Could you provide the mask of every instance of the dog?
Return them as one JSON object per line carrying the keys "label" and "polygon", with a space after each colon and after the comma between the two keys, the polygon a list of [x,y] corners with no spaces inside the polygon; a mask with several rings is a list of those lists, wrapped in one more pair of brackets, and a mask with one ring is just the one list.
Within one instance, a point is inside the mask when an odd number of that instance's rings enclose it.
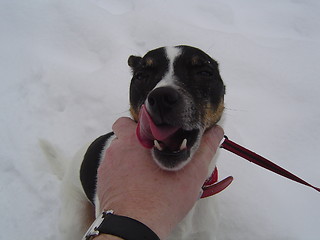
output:
{"label": "dog", "polygon": [[[202,136],[206,130],[217,124],[223,114],[224,104],[225,86],[219,72],[218,63],[204,52],[194,47],[182,45],[173,47],[162,47],[150,51],[144,56],[129,56],[128,63],[132,71],[132,77],[130,85],[130,112],[133,119],[138,122],[137,133],[137,138],[143,146],[149,148],[156,163],[160,168],[170,171],[177,171],[184,167],[189,162],[199,146]],[[64,177],[62,187],[62,205],[60,227],[63,239],[67,240],[77,240],[81,239],[86,230],[103,209],[99,209],[99,203],[96,193],[96,177],[100,159],[103,159],[107,148],[115,137],[112,132],[99,137],[93,142],[81,150],[70,164]],[[206,198],[198,201],[196,205],[174,231],[169,239],[214,239],[214,233],[217,223],[215,210],[211,205],[215,198]],[[211,172],[215,166],[215,161],[207,172]]]}

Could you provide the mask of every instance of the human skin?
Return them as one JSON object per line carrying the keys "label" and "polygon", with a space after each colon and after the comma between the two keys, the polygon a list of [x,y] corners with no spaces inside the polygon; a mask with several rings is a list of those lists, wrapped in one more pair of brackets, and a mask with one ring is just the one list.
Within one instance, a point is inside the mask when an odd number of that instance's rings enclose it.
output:
{"label": "human skin", "polygon": [[[168,171],[160,169],[152,158],[150,150],[142,147],[136,137],[135,131],[137,124],[129,118],[120,118],[113,124],[113,130],[117,138],[110,145],[98,170],[97,192],[100,203],[101,211],[113,209],[115,214],[133,218],[143,223],[153,230],[161,239],[166,239],[175,226],[182,220],[191,209],[199,198],[200,190],[208,175],[208,167],[218,148],[224,134],[223,129],[219,126],[215,126],[209,130],[203,135],[200,146],[190,162],[185,167],[178,171]],[[102,234],[94,239],[101,240],[115,240],[120,238],[110,235]]]}

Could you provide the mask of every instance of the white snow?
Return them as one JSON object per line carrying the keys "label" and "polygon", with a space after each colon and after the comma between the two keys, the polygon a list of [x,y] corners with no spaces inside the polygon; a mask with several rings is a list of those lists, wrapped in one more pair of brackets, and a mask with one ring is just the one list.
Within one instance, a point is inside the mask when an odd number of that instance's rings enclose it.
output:
{"label": "white snow", "polygon": [[[27,240],[42,239],[49,240],[58,239],[57,226],[59,207],[59,179],[51,173],[48,161],[40,149],[39,140],[44,139],[53,144],[66,158],[70,158],[85,143],[109,131],[113,122],[120,116],[128,116],[128,90],[130,79],[130,72],[126,62],[129,55],[142,55],[147,51],[156,47],[186,44],[201,48],[219,61],[222,75],[227,87],[225,119],[222,124],[229,138],[267,157],[313,184],[320,186],[320,121],[319,95],[320,87],[320,2],[316,0],[248,0],[236,1],[208,0],[204,1],[178,0],[149,1],[145,0],[36,0],[30,1],[0,0],[0,71],[1,75],[0,100],[0,126],[1,136],[0,159],[0,239]],[[219,240],[267,240],[271,239],[310,240],[319,239],[320,195],[315,191],[269,172],[221,149],[219,159],[220,176],[234,175],[235,180],[228,189],[216,196],[220,203],[221,224],[219,234]]]}

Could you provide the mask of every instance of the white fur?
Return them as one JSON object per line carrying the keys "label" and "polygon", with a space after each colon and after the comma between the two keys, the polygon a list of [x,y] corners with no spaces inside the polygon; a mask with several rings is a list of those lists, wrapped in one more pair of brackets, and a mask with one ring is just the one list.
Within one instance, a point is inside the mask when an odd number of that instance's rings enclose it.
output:
{"label": "white fur", "polygon": [[172,87],[176,86],[174,76],[174,63],[177,57],[180,56],[182,50],[176,47],[167,47],[165,48],[166,54],[166,56],[169,61],[169,68],[167,73],[163,78],[156,86],[155,88],[166,86],[172,86]]}
{"label": "white fur", "polygon": [[[166,54],[166,56],[169,62],[169,65],[167,73],[165,75],[162,80],[157,83],[157,84],[153,89],[153,90],[160,87],[165,87],[169,86],[176,89],[178,88],[174,80],[174,67],[173,65],[176,58],[181,54],[181,50],[179,48],[173,47],[167,47],[165,48]],[[148,101],[145,102],[145,103],[147,110],[150,110],[150,107]]]}
{"label": "white fur", "polygon": [[42,139],[40,139],[39,142],[40,147],[48,160],[48,162],[51,168],[51,172],[58,177],[58,179],[62,180],[63,176],[64,176],[65,170],[67,167],[67,163],[68,163],[67,159],[64,158],[62,153],[59,151],[58,151],[57,147],[52,146],[52,144],[46,140]]}
{"label": "white fur", "polygon": [[174,62],[177,57],[180,56],[181,52],[182,51],[178,48],[174,47],[166,47],[165,49],[166,53],[166,56],[169,62],[169,67],[167,72],[161,81],[156,85],[154,89],[159,87],[170,86],[174,88],[176,88],[175,80],[174,75]]}
{"label": "white fur", "polygon": [[70,163],[66,171],[62,181],[61,194],[62,203],[60,215],[59,228],[61,232],[61,240],[81,240],[84,234],[91,224],[95,218],[95,214],[94,209],[92,205],[88,200],[85,194],[81,185],[80,178],[80,169],[83,157],[89,145],[79,151],[74,158]]}

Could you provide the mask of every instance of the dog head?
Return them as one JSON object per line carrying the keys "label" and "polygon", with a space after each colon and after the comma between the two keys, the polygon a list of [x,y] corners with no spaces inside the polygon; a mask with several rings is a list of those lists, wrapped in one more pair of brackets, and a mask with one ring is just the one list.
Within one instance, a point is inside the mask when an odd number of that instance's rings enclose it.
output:
{"label": "dog head", "polygon": [[137,135],[142,145],[151,149],[154,159],[161,168],[174,171],[180,169],[187,164],[198,148],[201,138],[206,129],[210,128],[220,120],[224,107],[224,100],[225,88],[218,69],[218,63],[205,53],[197,48],[186,46],[178,46],[174,47],[163,47],[148,52],[144,57],[129,56],[128,63],[132,70],[133,74],[130,86],[130,111],[135,121],[138,121]]}

